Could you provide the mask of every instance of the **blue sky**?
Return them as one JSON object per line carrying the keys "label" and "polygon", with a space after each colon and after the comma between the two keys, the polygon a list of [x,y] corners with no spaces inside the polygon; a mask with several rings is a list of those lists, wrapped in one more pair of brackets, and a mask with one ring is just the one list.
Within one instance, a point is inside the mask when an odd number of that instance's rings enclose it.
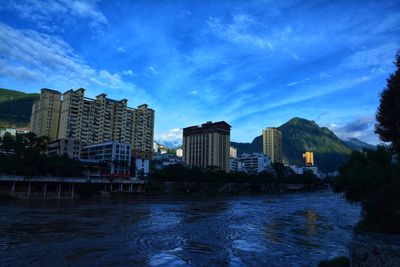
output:
{"label": "blue sky", "polygon": [[379,93],[385,85],[387,77],[394,69],[393,62],[396,50],[400,48],[400,1],[160,1],[85,1],[81,0],[25,1],[4,1],[0,2],[0,87],[38,93],[43,86],[63,91],[73,88],[85,87],[88,98],[104,92],[112,99],[128,98],[130,107],[145,103],[156,110],[156,140],[178,144],[181,140],[181,128],[209,121],[225,120],[232,125],[231,141],[250,141],[266,126],[278,126],[295,116],[315,120],[319,125],[328,127],[342,138],[355,137],[374,144],[379,140],[373,132],[374,115],[377,108]]}

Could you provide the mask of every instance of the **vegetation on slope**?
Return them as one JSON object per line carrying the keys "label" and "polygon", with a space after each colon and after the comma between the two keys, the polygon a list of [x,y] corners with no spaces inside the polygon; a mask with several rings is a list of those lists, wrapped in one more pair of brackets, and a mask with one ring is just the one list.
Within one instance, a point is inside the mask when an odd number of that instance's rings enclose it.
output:
{"label": "vegetation on slope", "polygon": [[5,89],[0,88],[0,129],[6,128],[19,127],[27,127],[30,122],[32,107],[33,102],[39,97],[39,94],[29,94],[17,91]]}

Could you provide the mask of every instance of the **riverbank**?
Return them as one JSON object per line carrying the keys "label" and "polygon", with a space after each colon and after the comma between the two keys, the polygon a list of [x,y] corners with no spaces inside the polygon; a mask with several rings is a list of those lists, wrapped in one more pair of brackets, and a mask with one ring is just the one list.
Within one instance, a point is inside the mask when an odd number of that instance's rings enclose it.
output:
{"label": "riverbank", "polygon": [[145,185],[145,191],[143,194],[150,196],[204,196],[227,195],[247,195],[270,194],[281,194],[295,192],[307,192],[330,188],[329,186],[324,184],[310,184],[288,183],[221,183],[199,182],[164,182],[152,181]]}

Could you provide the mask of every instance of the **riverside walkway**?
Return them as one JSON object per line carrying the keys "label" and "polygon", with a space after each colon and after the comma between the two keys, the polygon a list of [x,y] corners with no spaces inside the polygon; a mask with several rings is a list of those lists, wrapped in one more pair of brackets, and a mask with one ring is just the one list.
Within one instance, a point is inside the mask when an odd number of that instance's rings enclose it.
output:
{"label": "riverside walkway", "polygon": [[115,192],[127,192],[138,193],[143,192],[144,188],[143,187],[144,181],[136,178],[97,178],[75,177],[36,176],[28,177],[24,176],[0,175],[0,194],[22,199],[37,198],[75,198],[77,190],[95,190],[112,193]]}

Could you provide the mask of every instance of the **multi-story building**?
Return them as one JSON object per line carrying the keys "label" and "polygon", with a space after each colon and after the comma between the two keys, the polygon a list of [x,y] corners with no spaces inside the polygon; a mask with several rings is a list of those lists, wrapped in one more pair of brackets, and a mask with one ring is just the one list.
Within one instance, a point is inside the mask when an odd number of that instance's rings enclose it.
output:
{"label": "multi-story building", "polygon": [[237,148],[235,147],[230,146],[230,157],[232,158],[236,158],[237,156]]}
{"label": "multi-story building", "polygon": [[67,156],[72,159],[79,159],[82,146],[81,142],[79,140],[71,139],[59,139],[51,141],[47,144],[47,155],[50,156]]}
{"label": "multi-story building", "polygon": [[233,172],[245,172],[244,165],[244,163],[236,158],[230,158],[230,170]]}
{"label": "multi-story building", "polygon": [[314,166],[314,160],[313,153],[312,151],[308,151],[304,153],[303,154],[303,158],[305,162],[305,166],[311,167]]}
{"label": "multi-story building", "polygon": [[89,171],[89,176],[106,176],[128,177],[130,176],[131,156],[131,145],[126,143],[114,142],[106,142],[100,144],[88,145],[84,146],[80,154],[80,161],[86,166]]}
{"label": "multi-story building", "polygon": [[[80,141],[84,144],[95,144],[113,141],[131,144],[134,151],[138,153],[142,153],[148,156],[152,155],[152,150],[154,131],[154,110],[149,108],[144,104],[137,107],[136,109],[127,107],[127,100],[123,99],[119,101],[107,98],[105,93],[99,95],[94,99],[84,97],[85,89],[81,88],[77,90],[69,90],[62,95],[62,102],[60,92],[50,90],[58,93],[60,105],[58,105],[58,117],[57,122],[52,127],[57,129],[57,137],[49,136],[53,139],[75,139]],[[43,112],[39,111],[32,115],[32,125],[43,116]],[[42,131],[37,131],[33,129],[38,135],[42,135]]]}
{"label": "multi-story building", "polygon": [[259,153],[255,153],[249,154],[244,153],[240,157],[236,158],[231,158],[231,166],[232,170],[237,171],[243,171],[249,173],[259,173],[265,171],[270,171],[271,169],[271,162],[268,156],[264,154]]}
{"label": "multi-story building", "polygon": [[205,168],[207,167],[214,166],[226,171],[230,171],[230,162],[229,158],[230,152],[230,132],[231,126],[224,121],[217,122],[213,123],[210,121],[199,126],[192,126],[183,129],[183,160],[190,166],[196,166]]}
{"label": "multi-story building", "polygon": [[57,91],[45,88],[44,87],[41,91],[39,99],[34,102],[32,107],[31,124],[32,132],[36,133],[39,136],[47,136],[53,139],[57,139],[58,135],[60,113],[61,103],[61,93]]}
{"label": "multi-story building", "polygon": [[154,110],[149,108],[147,104],[144,104],[137,107],[134,111],[134,124],[133,139],[132,146],[134,151],[138,151],[143,152],[143,157],[148,157],[148,155],[152,153],[153,144],[154,138]]}
{"label": "multi-story building", "polygon": [[265,154],[269,156],[273,164],[274,163],[282,163],[282,135],[280,131],[276,128],[272,127],[268,128],[267,128],[262,131],[263,141],[263,154]]}

